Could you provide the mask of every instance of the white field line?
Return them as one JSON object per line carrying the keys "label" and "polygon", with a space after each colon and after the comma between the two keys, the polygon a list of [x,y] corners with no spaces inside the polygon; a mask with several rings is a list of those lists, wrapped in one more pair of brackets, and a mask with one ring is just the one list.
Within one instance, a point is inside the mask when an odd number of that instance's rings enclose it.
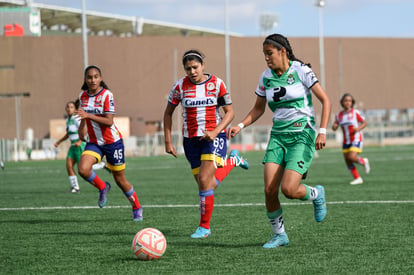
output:
{"label": "white field line", "polygon": [[[54,210],[77,209],[94,209],[99,207],[97,206],[52,206],[48,207],[31,207],[9,208],[0,208],[0,211],[8,211],[31,210]],[[414,200],[404,200],[400,201],[394,200],[389,200],[387,201],[345,201],[327,202],[327,204],[382,204],[409,204],[414,203]],[[190,205],[180,204],[176,205],[170,204],[165,205],[143,205],[144,208],[184,208],[199,207],[199,205]],[[215,204],[214,207],[237,207],[260,206],[265,206],[265,203],[240,203],[238,204]],[[290,202],[286,203],[282,203],[282,205],[308,205],[313,203],[311,202]],[[113,209],[124,208],[130,208],[130,205],[125,205],[123,206],[106,206],[105,208]]]}

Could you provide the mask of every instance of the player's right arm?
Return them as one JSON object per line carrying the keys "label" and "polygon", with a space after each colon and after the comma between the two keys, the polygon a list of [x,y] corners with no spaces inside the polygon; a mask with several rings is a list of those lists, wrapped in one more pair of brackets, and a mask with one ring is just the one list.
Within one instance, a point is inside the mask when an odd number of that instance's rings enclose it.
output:
{"label": "player's right arm", "polygon": [[86,137],[87,133],[86,123],[85,120],[82,119],[79,126],[78,130],[79,140],[84,141],[86,141]]}
{"label": "player's right arm", "polygon": [[165,149],[166,153],[171,154],[175,157],[177,157],[177,154],[175,149],[172,143],[171,137],[172,121],[172,116],[176,106],[170,103],[168,103],[164,112],[164,129]]}
{"label": "player's right arm", "polygon": [[54,146],[57,147],[58,147],[58,145],[69,137],[68,133],[66,133],[63,137],[54,143]]}
{"label": "player's right arm", "polygon": [[332,126],[332,130],[335,131],[337,130],[339,125],[338,122],[335,121]]}
{"label": "player's right arm", "polygon": [[332,126],[332,130],[335,131],[337,130],[339,126],[338,115],[338,113],[335,117],[335,120]]}

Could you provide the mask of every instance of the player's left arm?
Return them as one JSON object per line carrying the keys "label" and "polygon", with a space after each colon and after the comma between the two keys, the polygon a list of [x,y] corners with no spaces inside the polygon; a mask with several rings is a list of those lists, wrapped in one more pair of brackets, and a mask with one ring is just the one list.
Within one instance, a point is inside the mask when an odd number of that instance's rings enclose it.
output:
{"label": "player's left arm", "polygon": [[225,114],[220,122],[215,128],[214,130],[210,131],[204,130],[204,135],[200,139],[204,139],[208,141],[213,141],[217,136],[220,133],[229,125],[234,118],[234,111],[232,105],[232,101],[230,95],[227,91],[224,82],[221,82],[219,90],[219,94],[217,100],[217,106],[222,107]]}
{"label": "player's left arm", "polygon": [[222,120],[217,126],[215,130],[217,131],[217,134],[221,132],[225,129],[226,129],[229,124],[231,123],[234,118],[234,110],[232,105],[224,105],[222,108],[225,113],[224,118],[223,116]]}
{"label": "player's left arm", "polygon": [[[311,89],[314,95],[315,95],[322,105],[322,113],[321,117],[320,128],[322,128],[326,129],[328,125],[330,115],[331,111],[331,102],[325,91],[323,89],[319,82],[318,82],[313,85]],[[323,149],[326,143],[326,132],[325,134],[321,133],[319,133],[316,139],[315,146],[317,151],[318,150]]]}
{"label": "player's left arm", "polygon": [[210,131],[205,130],[203,136],[199,139],[204,139],[208,141],[213,141],[217,136],[220,133],[230,124],[234,117],[234,111],[232,105],[224,105],[222,107],[225,114],[222,119],[220,123],[218,124],[214,130]]}
{"label": "player's left arm", "polygon": [[366,127],[367,126],[367,122],[366,121],[361,115],[362,114],[357,113],[357,120],[359,124],[357,128],[355,130],[359,132],[360,131]]}

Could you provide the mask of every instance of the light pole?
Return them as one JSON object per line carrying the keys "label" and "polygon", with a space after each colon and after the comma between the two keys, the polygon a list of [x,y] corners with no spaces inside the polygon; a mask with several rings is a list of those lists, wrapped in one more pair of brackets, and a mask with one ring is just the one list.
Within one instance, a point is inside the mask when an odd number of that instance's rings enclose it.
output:
{"label": "light pole", "polygon": [[278,16],[276,14],[270,13],[262,13],[260,16],[260,33],[263,37],[264,36],[268,35],[270,31],[271,31],[278,26],[279,20]]}
{"label": "light pole", "polygon": [[325,82],[326,81],[325,76],[325,67],[324,48],[323,27],[323,8],[325,5],[325,1],[323,0],[316,0],[316,6],[318,7],[319,17],[319,24],[318,22],[319,28],[319,47],[320,67],[320,81],[322,88],[326,89]]}
{"label": "light pole", "polygon": [[87,32],[87,24],[86,7],[85,0],[82,0],[82,34],[83,48],[84,66],[84,70],[88,65],[88,51]]}
{"label": "light pole", "polygon": [[230,70],[231,72],[230,65],[230,48],[229,29],[229,7],[228,0],[225,0],[225,10],[224,8],[225,14],[225,23],[224,21],[225,29],[225,59],[226,79],[226,84],[227,88],[231,93],[231,75]]}

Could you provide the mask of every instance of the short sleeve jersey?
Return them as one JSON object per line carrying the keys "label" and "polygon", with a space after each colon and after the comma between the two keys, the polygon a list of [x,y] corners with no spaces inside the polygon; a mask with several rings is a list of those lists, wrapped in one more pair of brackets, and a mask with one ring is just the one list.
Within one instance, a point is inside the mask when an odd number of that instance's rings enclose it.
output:
{"label": "short sleeve jersey", "polygon": [[72,115],[69,117],[67,117],[66,122],[66,131],[68,135],[70,141],[72,145],[73,144],[79,140],[78,129],[80,125],[80,118],[76,115]]}
{"label": "short sleeve jersey", "polygon": [[[98,116],[103,116],[106,114],[115,114],[115,107],[113,95],[111,91],[104,88],[102,88],[98,93],[92,96],[88,94],[88,91],[82,91],[79,96],[80,102],[80,107],[86,112]],[[94,143],[100,145],[111,144],[121,139],[122,135],[114,124],[110,126],[105,126],[91,120],[86,119],[86,123],[88,131],[89,142]]]}
{"label": "short sleeve jersey", "polygon": [[272,132],[295,132],[302,131],[307,124],[314,129],[314,112],[312,100],[312,93],[311,88],[318,80],[311,68],[297,61],[290,61],[290,65],[287,71],[283,73],[279,78],[274,71],[269,68],[263,72],[260,78],[259,83],[256,89],[256,94],[261,97],[265,97],[269,107],[273,113],[273,125]]}
{"label": "short sleeve jersey", "polygon": [[335,120],[339,125],[343,132],[343,144],[351,144],[355,142],[359,142],[363,141],[363,137],[362,132],[356,131],[355,130],[365,119],[364,115],[360,111],[355,109],[352,109],[346,112],[342,111],[335,115]]}
{"label": "short sleeve jersey", "polygon": [[215,129],[217,125],[221,122],[221,118],[218,107],[232,104],[231,98],[223,81],[219,78],[213,75],[207,75],[207,80],[201,83],[195,84],[186,76],[177,81],[170,92],[168,102],[176,106],[181,103],[183,110],[182,114],[183,118],[183,136],[188,138],[202,136],[204,130],[210,131]]}

